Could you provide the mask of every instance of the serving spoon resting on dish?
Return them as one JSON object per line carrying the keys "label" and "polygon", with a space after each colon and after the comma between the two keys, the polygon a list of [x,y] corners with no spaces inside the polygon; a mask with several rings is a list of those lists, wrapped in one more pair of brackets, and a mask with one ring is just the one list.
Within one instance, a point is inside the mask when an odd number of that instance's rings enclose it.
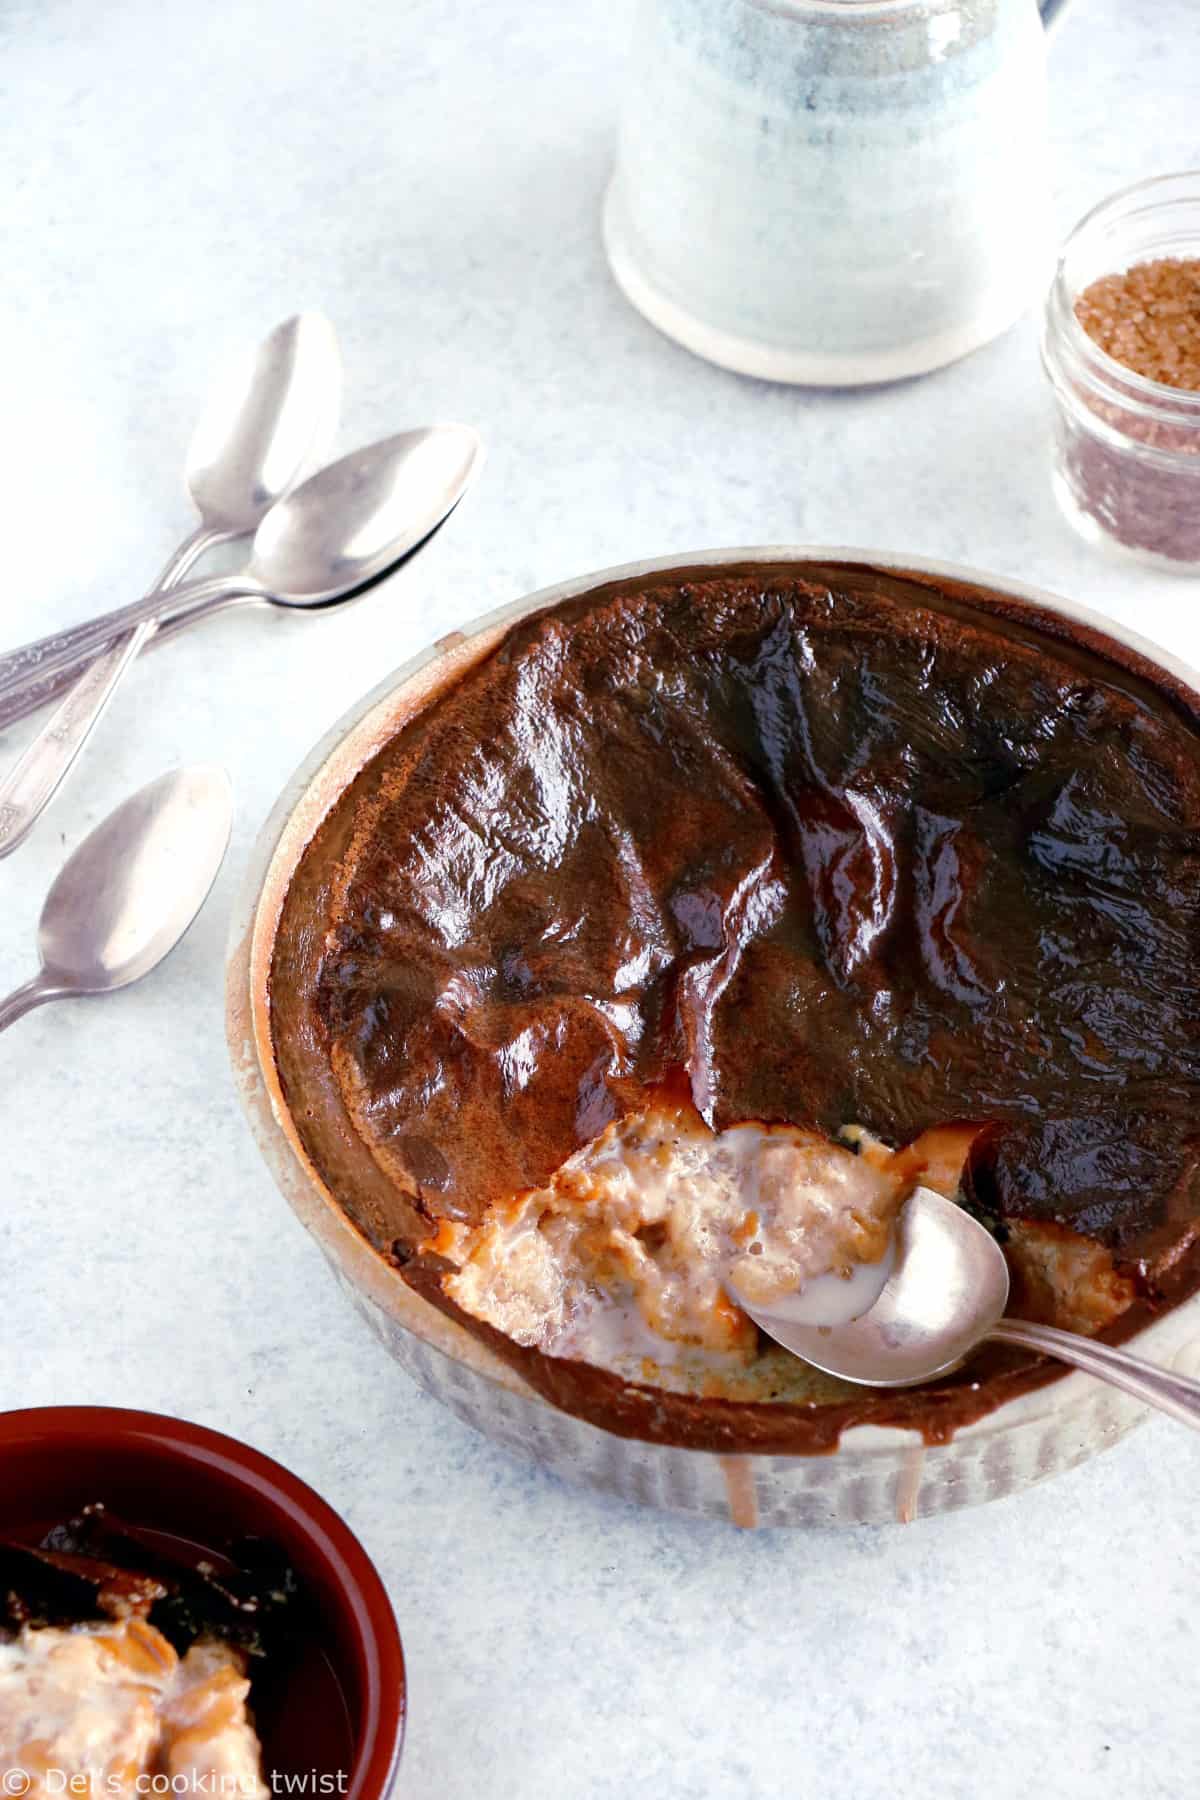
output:
{"label": "serving spoon resting on dish", "polygon": [[878,1265],[861,1265],[850,1281],[828,1274],[766,1308],[749,1304],[732,1288],[734,1300],[767,1335],[816,1368],[858,1385],[891,1389],[919,1385],[952,1372],[983,1342],[1002,1342],[1062,1360],[1121,1389],[1183,1423],[1200,1429],[1200,1381],[1157,1367],[1112,1346],[1058,1328],[1005,1318],[1009,1294],[1009,1269],[1002,1250],[990,1233],[961,1206],[929,1189],[917,1187],[901,1211],[889,1256]]}

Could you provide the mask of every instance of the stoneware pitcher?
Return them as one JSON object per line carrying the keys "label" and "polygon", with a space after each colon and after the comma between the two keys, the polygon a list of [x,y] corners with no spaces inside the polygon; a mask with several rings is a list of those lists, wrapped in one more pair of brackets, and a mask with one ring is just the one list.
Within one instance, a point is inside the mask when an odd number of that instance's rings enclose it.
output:
{"label": "stoneware pitcher", "polygon": [[642,0],[616,170],[605,205],[605,243],[615,277],[632,303],[667,334],[711,361],[757,377],[817,385],[853,385],[913,375],[950,362],[997,336],[1019,316],[1048,276],[1051,240],[1047,163],[1045,27],[1066,1],[966,0]]}

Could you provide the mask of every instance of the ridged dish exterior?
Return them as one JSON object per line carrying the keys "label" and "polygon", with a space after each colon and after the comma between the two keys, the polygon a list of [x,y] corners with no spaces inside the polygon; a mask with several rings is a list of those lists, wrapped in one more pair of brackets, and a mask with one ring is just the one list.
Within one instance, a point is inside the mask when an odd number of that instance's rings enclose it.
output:
{"label": "ridged dish exterior", "polygon": [[[829,1526],[905,1521],[1006,1496],[1075,1465],[1115,1442],[1146,1415],[1141,1404],[1077,1372],[1003,1406],[941,1445],[928,1445],[912,1430],[864,1426],[845,1432],[837,1453],[818,1456],[729,1456],[627,1440],[553,1407],[467,1331],[416,1295],[344,1217],[303,1150],[281,1095],[270,1043],[267,984],[276,925],[293,870],[318,825],[353,776],[419,705],[457,678],[513,624],[529,614],[612,581],[731,564],[848,560],[978,583],[1098,628],[1146,656],[1200,692],[1200,677],[1180,662],[1114,622],[1038,590],[956,566],[859,549],[769,547],[705,552],[606,570],[544,591],[486,615],[398,669],[333,727],[292,778],[260,834],[232,924],[227,975],[227,1028],[236,1084],[257,1142],[283,1194],[318,1242],[341,1284],[390,1352],[416,1382],[459,1417],[518,1456],[530,1457],[563,1477],[639,1503],[749,1526]],[[1190,1366],[1200,1349],[1200,1294],[1141,1331],[1129,1347],[1163,1365]]]}

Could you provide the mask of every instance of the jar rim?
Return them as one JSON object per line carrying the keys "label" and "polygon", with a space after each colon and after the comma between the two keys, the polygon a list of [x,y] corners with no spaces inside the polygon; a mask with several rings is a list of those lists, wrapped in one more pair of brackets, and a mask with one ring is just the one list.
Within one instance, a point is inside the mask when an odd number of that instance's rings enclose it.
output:
{"label": "jar rim", "polygon": [[[1196,256],[1200,260],[1200,169],[1191,169],[1147,178],[1113,192],[1091,207],[1075,224],[1062,245],[1046,305],[1046,359],[1052,364],[1056,348],[1083,373],[1126,407],[1132,407],[1149,417],[1172,423],[1200,423],[1200,389],[1179,388],[1144,375],[1110,355],[1085,330],[1077,317],[1068,264],[1072,255],[1102,226],[1120,221],[1124,213],[1137,218],[1190,201],[1197,207]],[[1151,247],[1148,254],[1138,260],[1150,260]],[[1136,204],[1145,197],[1147,205]]]}

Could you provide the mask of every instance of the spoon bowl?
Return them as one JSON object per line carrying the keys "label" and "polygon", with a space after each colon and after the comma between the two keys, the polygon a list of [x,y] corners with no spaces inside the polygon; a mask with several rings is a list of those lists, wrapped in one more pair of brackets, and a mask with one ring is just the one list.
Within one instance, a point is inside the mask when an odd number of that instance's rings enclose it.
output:
{"label": "spoon bowl", "polygon": [[873,1305],[860,1316],[835,1324],[816,1324],[807,1293],[790,1296],[766,1310],[737,1302],[768,1336],[812,1366],[857,1385],[894,1389],[920,1385],[951,1373],[985,1341],[1001,1342],[1064,1361],[1121,1389],[1193,1428],[1200,1428],[1200,1381],[1153,1365],[1100,1341],[1055,1327],[1005,1318],[1010,1284],[1005,1254],[987,1230],[958,1204],[929,1189],[917,1187],[903,1208],[897,1221],[893,1268]]}
{"label": "spoon bowl", "polygon": [[349,597],[387,573],[441,524],[472,482],[483,457],[479,435],[467,426],[446,424],[407,431],[346,455],[309,478],[273,507],[254,535],[249,575],[273,599],[288,606],[318,606]]}
{"label": "spoon bowl", "polygon": [[342,387],[340,358],[334,329],[322,314],[307,311],[280,323],[252,352],[230,367],[217,383],[194,431],[185,465],[185,482],[210,540],[253,532],[269,509],[326,456],[336,430]]}
{"label": "spoon bowl", "polygon": [[208,895],[228,846],[232,817],[232,789],[227,774],[220,767],[200,765],[168,772],[126,800],[80,844],[50,887],[41,917],[37,942],[46,974],[56,983],[82,995],[117,990],[147,975],[179,941]]}
{"label": "spoon bowl", "polygon": [[855,1383],[881,1387],[903,1387],[927,1382],[954,1369],[1001,1319],[1009,1298],[1009,1273],[1003,1251],[984,1227],[960,1206],[929,1189],[917,1188],[902,1210],[896,1227],[892,1269],[870,1309],[847,1322],[820,1323],[813,1320],[809,1289],[776,1302],[770,1310],[743,1307],[763,1330],[811,1365]]}
{"label": "spoon bowl", "polygon": [[52,884],[43,907],[37,940],[43,968],[0,1006],[0,1029],[48,1000],[101,994],[121,989],[149,973],[176,946],[203,905],[223,860],[232,827],[232,795],[228,777],[220,767],[200,765],[168,772],[126,800],[81,842]]}

